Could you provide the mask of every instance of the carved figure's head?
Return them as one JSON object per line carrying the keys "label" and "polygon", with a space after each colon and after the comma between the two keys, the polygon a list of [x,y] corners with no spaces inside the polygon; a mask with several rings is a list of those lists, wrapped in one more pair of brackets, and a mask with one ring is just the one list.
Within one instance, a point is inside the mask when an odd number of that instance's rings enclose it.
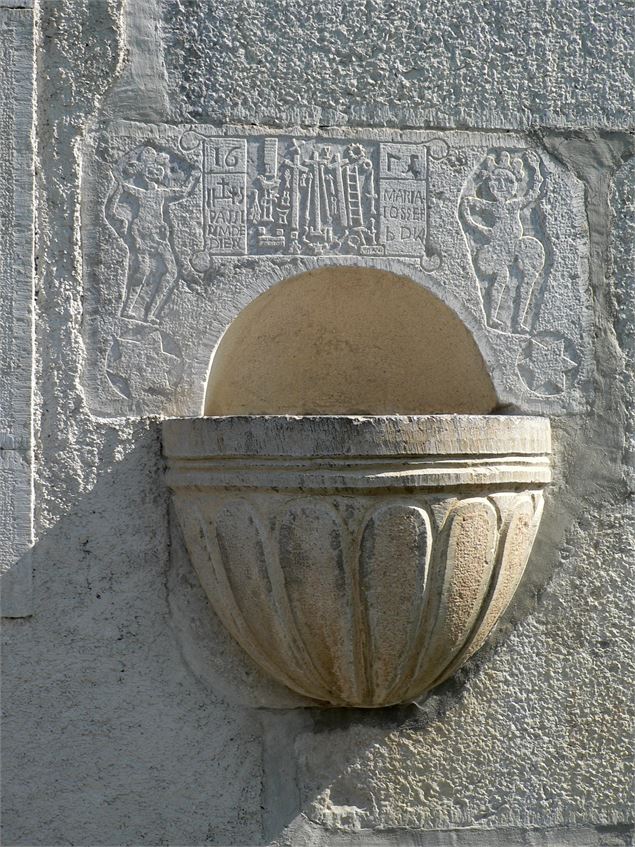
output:
{"label": "carved figure's head", "polygon": [[169,168],[170,164],[169,157],[166,153],[157,153],[155,150],[155,156],[150,156],[146,164],[145,172],[145,176],[149,183],[160,185],[166,185],[170,182]]}
{"label": "carved figure's head", "polygon": [[482,172],[482,178],[495,200],[505,202],[516,196],[519,189],[519,184],[524,178],[524,168],[522,160],[518,158],[512,159],[508,151],[502,151],[497,161],[495,155],[488,155],[485,166]]}
{"label": "carved figure's head", "polygon": [[344,153],[347,160],[351,163],[360,163],[367,160],[367,152],[363,145],[356,143],[346,146]]}
{"label": "carved figure's head", "polygon": [[515,196],[518,186],[517,181],[512,172],[502,168],[496,168],[489,177],[489,188],[493,196],[498,200],[508,200]]}
{"label": "carved figure's head", "polygon": [[125,182],[142,189],[169,188],[180,185],[186,180],[187,163],[181,161],[170,155],[169,151],[156,148],[148,145],[132,149],[119,160],[117,167]]}

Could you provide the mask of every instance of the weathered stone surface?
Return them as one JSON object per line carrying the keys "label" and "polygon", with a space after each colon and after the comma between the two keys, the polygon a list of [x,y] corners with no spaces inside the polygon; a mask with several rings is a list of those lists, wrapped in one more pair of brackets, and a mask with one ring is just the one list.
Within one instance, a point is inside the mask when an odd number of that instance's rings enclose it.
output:
{"label": "weathered stone surface", "polygon": [[541,412],[570,411],[583,407],[589,394],[589,351],[588,246],[581,183],[525,136],[487,133],[354,132],[336,129],[316,136],[298,132],[275,135],[237,128],[221,134],[211,127],[109,122],[90,135],[84,150],[82,233],[85,275],[84,340],[88,351],[83,381],[91,408],[99,414],[197,414],[201,408],[211,355],[230,322],[255,298],[276,283],[306,271],[335,267],[389,271],[417,282],[451,308],[467,326],[481,350],[501,404]]}
{"label": "weathered stone surface", "polygon": [[[338,844],[336,832],[348,832],[351,844],[364,844],[371,830],[404,827],[418,832],[475,826],[488,830],[494,844],[498,828],[517,826],[529,829],[542,826],[547,818],[554,827],[593,824],[606,830],[606,842],[599,838],[591,844],[629,844],[633,810],[627,787],[632,777],[632,762],[633,612],[631,558],[633,527],[628,513],[595,515],[569,534],[572,555],[546,593],[540,611],[516,630],[481,674],[454,696],[431,698],[418,713],[394,715],[384,723],[372,718],[352,719],[343,725],[328,717],[295,729],[281,758],[293,751],[302,795],[298,805],[310,821],[326,826],[330,833],[323,841],[310,824],[296,827],[294,843]],[[611,573],[601,566],[602,552],[585,541],[590,536],[602,544],[619,544]],[[567,842],[555,834],[543,842],[554,846]]]}
{"label": "weathered stone surface", "polygon": [[30,553],[33,540],[32,497],[32,473],[29,454],[25,451],[11,446],[4,448],[0,443],[0,511],[2,518],[0,525],[0,532],[2,611],[3,616],[18,617],[30,615],[32,607],[32,573]]}
{"label": "weathered stone surface", "polygon": [[[627,529],[627,478],[631,473],[625,423],[632,404],[624,373],[632,322],[630,196],[632,142],[618,128],[632,126],[632,74],[626,68],[630,5],[625,2],[502,4],[487,1],[395,6],[395,39],[373,43],[359,17],[340,45],[351,63],[315,62],[302,78],[291,70],[288,26],[301,14],[308,26],[296,26],[297,55],[310,53],[314,10],[323,10],[325,36],[342,32],[336,22],[351,4],[249,5],[179,3],[178,7],[147,0],[40,0],[37,5],[38,203],[35,392],[35,616],[3,622],[3,844],[147,844],[424,845],[431,847],[627,847],[633,838],[632,749],[632,538]],[[96,367],[96,338],[87,333],[93,307],[109,321],[122,302],[122,277],[111,291],[82,260],[82,220],[91,161],[81,153],[94,130],[114,118],[155,125],[200,122],[186,101],[232,116],[233,126],[217,130],[235,139],[258,111],[266,125],[250,127],[253,137],[294,132],[321,89],[328,93],[303,130],[342,140],[347,120],[365,140],[392,122],[392,130],[480,129],[479,136],[527,126],[534,147],[584,199],[582,237],[588,257],[589,352],[579,411],[543,407],[552,420],[554,472],[539,535],[514,602],[482,650],[416,713],[375,712],[364,721],[344,711],[257,710],[266,680],[215,620],[177,534],[169,540],[157,433],[148,424],[124,420],[87,388]],[[213,299],[206,284],[175,294],[184,314],[213,301],[236,314],[249,300],[250,268],[214,277]],[[398,25],[415,14],[422,41],[415,94],[393,95],[409,69],[401,71]],[[256,20],[265,23],[268,8],[276,9],[275,32],[260,41],[277,60],[255,63],[247,95],[244,79],[252,56],[234,50]],[[152,373],[160,392],[182,380],[177,408],[201,410],[205,379],[189,388],[174,367]],[[369,105],[350,114],[332,114],[334,80],[350,69],[351,96]],[[152,366],[179,356],[158,331],[143,350]],[[190,56],[165,55],[189,24],[193,33]],[[267,703],[297,707],[297,700],[270,685]],[[128,365],[138,356],[134,334],[120,348]],[[129,367],[137,380],[130,392],[144,398],[149,383]],[[474,265],[465,245],[461,268],[476,283]],[[428,118],[402,107],[417,100],[430,110]],[[533,212],[544,216],[547,179]],[[452,216],[453,247],[465,235]],[[186,336],[196,350],[198,328],[188,325]],[[390,6],[368,7],[378,23]],[[8,0],[21,15],[29,0]],[[221,30],[216,43],[196,33]],[[555,350],[528,352],[549,361]],[[163,408],[156,396],[143,410]],[[112,233],[113,250],[122,251],[122,241]],[[109,255],[103,267],[122,267]],[[244,8],[240,28],[230,22]],[[126,403],[116,413],[135,416]]]}
{"label": "weathered stone surface", "polygon": [[542,488],[550,478],[548,421],[539,418],[449,415],[422,417],[234,417],[169,420],[163,426],[169,481],[184,539],[211,605],[234,638],[267,674],[314,703],[372,708],[411,701],[453,674],[481,645],[510,601],[522,575],[542,515]]}
{"label": "weathered stone surface", "polygon": [[[38,3],[38,205],[35,394],[35,518],[37,541],[33,551],[34,613],[29,619],[2,620],[2,842],[9,844],[126,844],[258,842],[261,830],[261,737],[255,716],[208,693],[186,667],[174,633],[166,594],[168,557],[167,508],[157,432],[145,422],[101,421],[88,413],[79,381],[83,357],[81,337],[82,299],[80,232],[73,224],[78,208],[80,169],[77,153],[86,125],[125,59],[120,2],[45,0]],[[231,771],[226,769],[235,751],[240,750]]]}
{"label": "weathered stone surface", "polygon": [[0,540],[1,614],[8,616],[29,615],[32,608],[30,547],[33,541],[32,462],[33,328],[33,163],[32,138],[33,104],[33,12],[27,9],[7,8],[6,3],[0,3],[0,242],[0,454]]}
{"label": "weathered stone surface", "polygon": [[389,4],[362,2],[295,5],[284,0],[253,5],[242,1],[224,7],[220,13],[209,1],[186,5],[175,0],[162,0],[161,9],[172,112],[184,119],[253,123],[340,125],[345,121],[359,125],[516,127],[599,127],[626,128],[632,125],[631,20],[629,3],[562,0],[556,5],[544,0],[527,5],[521,0],[466,2],[413,3],[403,0]]}
{"label": "weathered stone surface", "polygon": [[626,427],[624,451],[624,462],[631,490],[635,490],[635,389],[635,157],[631,157],[615,174],[611,185],[610,198],[611,218],[610,267],[616,304],[615,329],[623,355],[623,377],[622,381],[626,403]]}

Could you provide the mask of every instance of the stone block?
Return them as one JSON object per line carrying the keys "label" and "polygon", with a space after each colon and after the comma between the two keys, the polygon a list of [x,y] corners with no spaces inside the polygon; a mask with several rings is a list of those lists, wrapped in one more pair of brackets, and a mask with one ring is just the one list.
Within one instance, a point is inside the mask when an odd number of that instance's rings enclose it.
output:
{"label": "stone block", "polygon": [[14,8],[0,2],[0,233],[2,244],[0,252],[0,497],[4,527],[0,538],[1,610],[4,616],[22,616],[31,612],[31,569],[29,551],[33,538],[32,452],[33,336],[33,162],[32,139],[33,103],[33,12],[26,8]]}

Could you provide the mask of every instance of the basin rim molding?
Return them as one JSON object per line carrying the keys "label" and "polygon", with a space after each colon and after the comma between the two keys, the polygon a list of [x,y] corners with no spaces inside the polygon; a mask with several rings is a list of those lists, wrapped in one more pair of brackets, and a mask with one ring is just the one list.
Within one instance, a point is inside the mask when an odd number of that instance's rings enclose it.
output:
{"label": "basin rim molding", "polygon": [[496,455],[514,453],[524,455],[549,454],[551,450],[550,425],[548,418],[535,416],[494,415],[429,414],[431,415],[247,415],[208,417],[170,418],[162,420],[163,448],[165,457],[191,459],[218,456],[276,456],[319,457],[449,455],[456,453],[464,455]]}
{"label": "basin rim molding", "polygon": [[168,419],[161,422],[168,483],[189,555],[211,604],[228,631],[262,670],[317,705],[375,708],[413,701],[449,677],[481,647],[512,599],[524,571],[542,515],[544,486],[551,480],[549,419],[525,416],[471,415],[384,415],[240,416]]}

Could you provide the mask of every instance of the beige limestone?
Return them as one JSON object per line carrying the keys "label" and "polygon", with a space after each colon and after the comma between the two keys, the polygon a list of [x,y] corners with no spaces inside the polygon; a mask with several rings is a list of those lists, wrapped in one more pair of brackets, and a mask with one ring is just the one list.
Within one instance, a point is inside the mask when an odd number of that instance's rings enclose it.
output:
{"label": "beige limestone", "polygon": [[259,297],[238,316],[223,337],[212,362],[205,405],[206,415],[275,414],[365,414],[488,413],[496,406],[496,395],[478,348],[466,327],[448,307],[418,284],[392,273],[357,267],[327,267],[287,280]]}
{"label": "beige limestone", "polygon": [[319,416],[254,416],[169,420],[163,423],[164,451],[168,461],[168,479],[188,551],[212,606],[231,634],[261,668],[294,691],[319,704],[373,708],[413,700],[447,678],[480,647],[510,601],[522,575],[542,514],[542,489],[549,480],[550,429],[546,418],[442,415],[394,417]]}

